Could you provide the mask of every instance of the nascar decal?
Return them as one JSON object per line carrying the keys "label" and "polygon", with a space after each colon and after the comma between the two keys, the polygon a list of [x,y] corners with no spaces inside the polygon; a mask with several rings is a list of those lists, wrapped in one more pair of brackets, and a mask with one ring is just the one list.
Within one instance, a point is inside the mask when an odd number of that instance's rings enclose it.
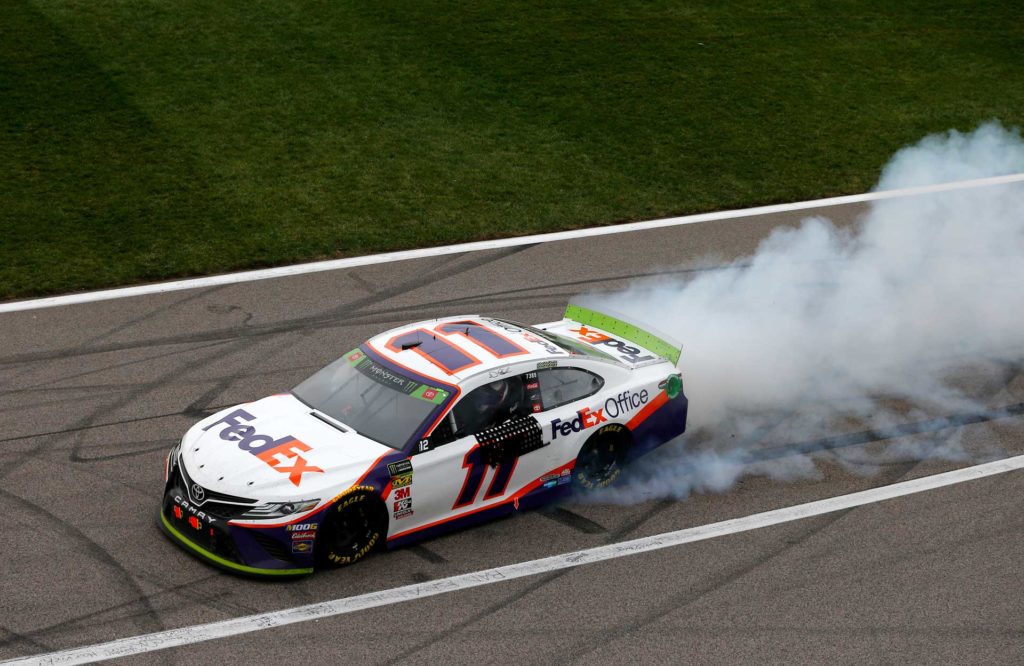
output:
{"label": "nascar decal", "polygon": [[394,519],[402,519],[414,514],[411,492],[411,486],[413,475],[413,468],[412,461],[407,458],[395,462],[389,463],[387,468],[391,478],[391,485],[392,491],[390,501]]}
{"label": "nascar decal", "polygon": [[551,436],[553,442],[559,435],[566,437],[575,432],[579,432],[605,422],[610,418],[614,419],[633,411],[649,402],[649,393],[645,388],[638,392],[624,391],[606,400],[603,407],[594,409],[584,408],[578,411],[576,417],[567,421],[556,418],[551,421]]}
{"label": "nascar decal", "polygon": [[404,459],[393,463],[389,463],[387,467],[391,478],[391,485],[393,489],[405,488],[411,485],[413,476],[413,469],[412,462],[408,459]]}
{"label": "nascar decal", "polygon": [[634,364],[645,361],[656,360],[655,356],[649,354],[641,356],[644,350],[630,345],[603,333],[591,330],[584,325],[577,329],[569,329],[573,333],[577,333],[579,339],[592,345],[610,347],[624,360]]}
{"label": "nascar decal", "polygon": [[310,446],[290,435],[275,439],[269,435],[257,433],[255,427],[243,422],[255,420],[256,417],[242,409],[236,409],[219,420],[203,428],[205,432],[220,424],[226,424],[218,435],[223,440],[237,443],[238,448],[255,456],[277,471],[288,475],[290,482],[299,487],[304,473],[324,473],[322,469],[308,464],[300,454],[311,450]]}

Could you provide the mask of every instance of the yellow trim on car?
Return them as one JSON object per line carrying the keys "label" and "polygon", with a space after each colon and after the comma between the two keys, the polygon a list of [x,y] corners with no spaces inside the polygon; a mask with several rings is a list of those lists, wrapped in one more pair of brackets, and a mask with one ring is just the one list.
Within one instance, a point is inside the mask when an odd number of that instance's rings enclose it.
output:
{"label": "yellow trim on car", "polygon": [[161,511],[160,516],[163,525],[168,533],[197,554],[220,566],[244,573],[258,575],[299,575],[313,573],[314,568],[284,569],[263,569],[239,564],[226,559],[202,548],[189,540],[176,529]]}

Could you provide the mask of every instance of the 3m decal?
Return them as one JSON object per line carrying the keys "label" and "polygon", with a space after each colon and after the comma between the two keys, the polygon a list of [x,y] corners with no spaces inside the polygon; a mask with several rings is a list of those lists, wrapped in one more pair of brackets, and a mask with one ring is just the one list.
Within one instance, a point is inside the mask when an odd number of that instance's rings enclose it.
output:
{"label": "3m decal", "polygon": [[393,502],[393,514],[395,519],[400,519],[408,516],[414,514],[412,498],[410,497],[405,497],[405,498],[397,500]]}
{"label": "3m decal", "polygon": [[242,409],[236,409],[217,421],[203,428],[204,432],[220,424],[226,424],[219,434],[220,439],[236,443],[238,448],[255,456],[280,473],[287,474],[291,482],[299,487],[304,473],[323,473],[322,469],[308,464],[307,460],[300,453],[311,451],[311,447],[290,435],[275,439],[268,435],[257,433],[254,427],[242,422],[255,420],[256,417]]}
{"label": "3m decal", "polygon": [[396,489],[393,496],[394,500],[397,500],[409,498],[411,494],[411,488],[407,487]]}
{"label": "3m decal", "polygon": [[649,354],[641,356],[644,350],[630,345],[605,334],[591,330],[584,326],[577,329],[570,329],[570,332],[577,333],[580,340],[595,346],[606,346],[615,350],[622,359],[632,363],[638,363],[644,361],[653,360],[658,357]]}

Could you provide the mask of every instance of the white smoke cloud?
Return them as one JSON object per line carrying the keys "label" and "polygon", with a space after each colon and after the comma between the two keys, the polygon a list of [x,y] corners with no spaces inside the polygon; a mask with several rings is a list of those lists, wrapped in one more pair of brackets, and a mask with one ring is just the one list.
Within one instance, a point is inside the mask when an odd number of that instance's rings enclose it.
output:
{"label": "white smoke cloud", "polygon": [[[874,202],[853,227],[838,228],[824,216],[805,219],[797,228],[777,228],[750,257],[690,280],[637,283],[624,292],[588,296],[583,303],[608,307],[671,333],[685,344],[681,364],[690,408],[689,435],[634,471],[632,482],[602,495],[601,499],[627,501],[727,489],[739,475],[753,472],[783,479],[816,474],[814,462],[801,455],[760,461],[752,452],[767,440],[794,442],[856,429],[894,427],[901,423],[985,408],[985,398],[962,387],[964,366],[1024,359],[1024,185],[1012,184]],[[935,135],[897,152],[882,173],[876,189],[883,190],[1024,172],[1024,143],[1019,132],[992,122],[972,132]],[[869,454],[861,447],[846,467],[866,472],[889,460],[935,456],[958,459],[966,456],[958,438],[947,431]]]}

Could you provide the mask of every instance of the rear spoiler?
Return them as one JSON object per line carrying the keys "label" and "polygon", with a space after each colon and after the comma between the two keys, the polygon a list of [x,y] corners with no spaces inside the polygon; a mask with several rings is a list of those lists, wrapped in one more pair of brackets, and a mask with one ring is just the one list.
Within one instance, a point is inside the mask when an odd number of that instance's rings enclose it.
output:
{"label": "rear spoiler", "polygon": [[657,334],[648,331],[650,327],[644,324],[638,325],[625,316],[605,308],[601,312],[570,302],[565,311],[564,318],[599,329],[640,346],[676,365],[681,355],[682,344],[661,333]]}

